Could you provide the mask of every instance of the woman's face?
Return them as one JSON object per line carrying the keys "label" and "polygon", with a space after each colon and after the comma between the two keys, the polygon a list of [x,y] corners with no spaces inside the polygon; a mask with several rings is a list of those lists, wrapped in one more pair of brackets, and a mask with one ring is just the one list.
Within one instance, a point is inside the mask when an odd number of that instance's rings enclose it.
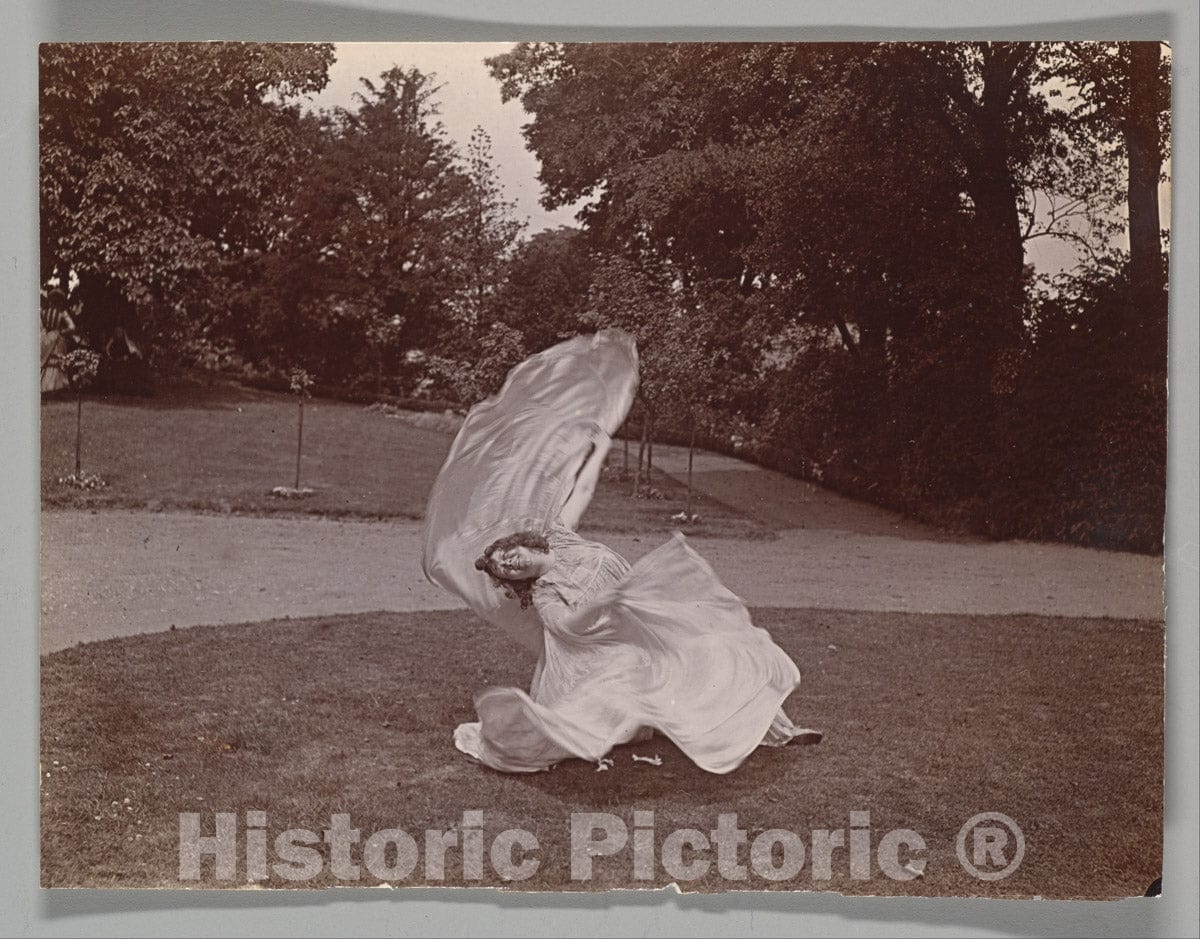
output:
{"label": "woman's face", "polygon": [[495,551],[490,558],[493,572],[497,577],[512,580],[521,580],[534,578],[544,573],[548,556],[546,552],[522,546],[517,546]]}

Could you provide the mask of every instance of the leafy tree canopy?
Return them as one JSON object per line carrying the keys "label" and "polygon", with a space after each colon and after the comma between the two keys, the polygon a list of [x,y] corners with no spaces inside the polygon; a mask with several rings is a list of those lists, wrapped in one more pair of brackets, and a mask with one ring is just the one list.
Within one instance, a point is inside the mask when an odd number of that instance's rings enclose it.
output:
{"label": "leafy tree canopy", "polygon": [[334,52],[329,44],[178,43],[72,44],[43,44],[40,57],[41,223],[43,280],[58,279],[61,285],[100,279],[113,303],[178,303],[195,274],[267,241],[273,226],[269,212],[298,157],[293,135],[300,116],[293,99],[323,88]]}

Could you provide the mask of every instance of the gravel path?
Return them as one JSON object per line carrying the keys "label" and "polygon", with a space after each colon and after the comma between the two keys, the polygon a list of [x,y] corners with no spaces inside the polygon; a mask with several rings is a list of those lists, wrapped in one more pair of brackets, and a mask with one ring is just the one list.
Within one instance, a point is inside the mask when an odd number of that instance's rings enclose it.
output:
{"label": "gravel path", "polygon": [[[175,627],[325,614],[462,608],[458,600],[425,581],[419,571],[420,523],[405,521],[365,522],[307,518],[266,518],[167,512],[50,510],[41,514],[42,653],[84,642]],[[696,537],[693,542],[730,588],[752,606],[976,614],[1027,614],[1162,619],[1162,558],[1042,543],[988,542],[954,536],[868,504],[848,499],[815,485],[721,455],[698,452],[692,469],[695,487],[782,532],[772,541]],[[595,535],[632,561],[658,545],[662,536]],[[655,466],[682,479],[687,473],[685,448],[656,446]]]}
{"label": "gravel path", "polygon": [[[419,522],[373,522],[116,511],[49,511],[42,514],[42,653],[93,640],[192,625],[323,614],[458,608],[458,601],[424,581],[419,571]],[[693,542],[731,588],[751,605],[953,613],[1036,613],[1067,616],[1162,618],[1162,558],[1045,544],[965,542],[924,536],[883,512],[869,525],[872,509],[858,505],[846,528],[836,528],[827,506],[819,505],[809,517],[826,527],[791,528],[770,542],[696,538]],[[597,534],[632,561],[658,544],[661,537]]]}

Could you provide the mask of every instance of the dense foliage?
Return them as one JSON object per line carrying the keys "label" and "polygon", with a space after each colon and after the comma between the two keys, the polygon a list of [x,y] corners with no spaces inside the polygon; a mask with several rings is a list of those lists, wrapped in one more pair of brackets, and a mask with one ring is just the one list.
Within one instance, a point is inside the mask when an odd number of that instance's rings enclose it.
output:
{"label": "dense foliage", "polygon": [[[439,124],[435,78],[398,66],[363,84],[354,108],[312,114],[298,101],[323,86],[334,51],[324,44],[47,45],[42,49],[42,272],[48,300],[79,341],[103,351],[109,375],[122,358],[200,359],[278,382],[292,367],[310,369],[321,386],[471,402],[491,392],[520,358],[578,332],[616,324],[638,335],[644,377],[631,429],[680,442],[695,438],[925,518],[1000,537],[1050,538],[1150,551],[1160,548],[1165,482],[1166,261],[1157,203],[1169,155],[1169,57],[1155,44],[966,42],[821,44],[521,44],[487,62],[503,98],[521,100],[549,209],[585,200],[579,226],[522,236],[483,132],[456,144]],[[1052,283],[1025,262],[1029,242],[1060,238],[1077,249],[1081,264]]]}
{"label": "dense foliage", "polygon": [[[688,380],[667,382],[690,406],[669,408],[675,427],[655,421],[660,433],[681,440],[700,409],[707,441],[915,514],[1000,537],[1050,538],[1151,551],[1161,547],[1165,478],[1166,269],[1157,216],[1158,185],[1169,142],[1169,65],[1156,43],[750,44],[631,45],[524,43],[489,62],[503,92],[531,112],[526,138],[539,157],[547,206],[592,198],[581,219],[596,253],[606,259],[593,285],[594,317],[634,327],[646,348],[651,390],[661,386],[663,369]],[[1080,249],[1081,267],[1050,289],[1024,261],[1027,242],[1048,236],[1069,240]]]}
{"label": "dense foliage", "polygon": [[43,283],[67,290],[78,335],[113,360],[153,348],[173,345],[211,319],[237,292],[230,276],[246,254],[265,250],[275,236],[277,209],[302,153],[297,130],[301,115],[294,99],[323,87],[333,47],[320,44],[185,43],[43,44],[40,57],[41,269]]}

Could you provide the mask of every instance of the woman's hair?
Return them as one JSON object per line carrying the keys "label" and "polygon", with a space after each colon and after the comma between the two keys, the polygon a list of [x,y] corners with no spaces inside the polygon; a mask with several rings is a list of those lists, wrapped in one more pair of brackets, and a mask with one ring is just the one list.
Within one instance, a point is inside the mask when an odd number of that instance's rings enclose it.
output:
{"label": "woman's hair", "polygon": [[482,555],[475,560],[475,568],[486,573],[497,588],[503,589],[509,597],[519,600],[522,609],[527,609],[532,603],[532,589],[535,578],[513,580],[497,576],[492,563],[492,557],[495,552],[517,547],[524,547],[545,552],[549,552],[549,543],[543,534],[530,530],[517,532],[496,540],[486,547]]}

